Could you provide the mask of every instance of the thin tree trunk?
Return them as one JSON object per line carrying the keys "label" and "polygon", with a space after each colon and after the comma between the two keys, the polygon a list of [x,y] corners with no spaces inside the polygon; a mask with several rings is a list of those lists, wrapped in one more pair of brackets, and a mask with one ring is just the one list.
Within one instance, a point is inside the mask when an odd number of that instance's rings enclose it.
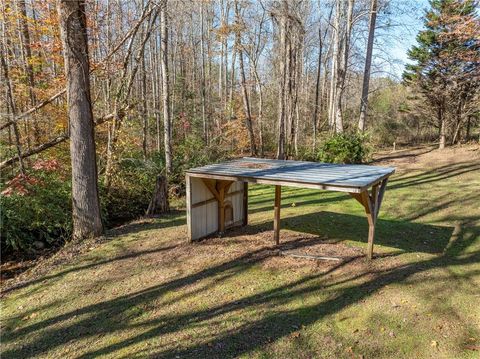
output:
{"label": "thin tree trunk", "polygon": [[322,54],[323,44],[321,32],[321,27],[319,27],[319,39],[318,60],[318,64],[316,77],[315,94],[315,98],[314,111],[312,119],[313,139],[312,148],[315,153],[316,150],[317,128],[318,120],[319,104],[320,90],[321,70],[322,60]]}
{"label": "thin tree trunk", "polygon": [[170,109],[169,86],[168,57],[168,38],[167,1],[164,1],[161,7],[160,17],[161,29],[161,37],[162,67],[163,78],[162,79],[163,106],[164,118],[164,146],[166,170],[167,174],[171,174],[172,170],[171,143],[171,126]]}
{"label": "thin tree trunk", "polygon": [[[24,57],[26,77],[28,82],[28,88],[29,94],[30,106],[35,106],[36,100],[34,90],[35,83],[34,80],[34,75],[32,63],[32,58],[30,36],[27,20],[26,4],[25,0],[18,0],[17,4],[20,14],[19,19],[22,37],[22,46]],[[40,133],[36,116],[33,119],[33,131],[35,143],[39,142]]]}
{"label": "thin tree trunk", "polygon": [[286,76],[287,76],[286,62],[285,59],[287,54],[286,47],[286,20],[284,16],[281,16],[280,23],[280,54],[279,58],[280,64],[279,63],[280,73],[279,89],[278,102],[278,121],[277,128],[278,132],[277,151],[277,159],[285,159],[285,92],[285,88],[287,80]]}
{"label": "thin tree trunk", "polygon": [[446,140],[446,121],[444,112],[442,106],[440,106],[438,110],[438,119],[440,124],[439,135],[439,149],[443,149],[445,148]]}
{"label": "thin tree trunk", "polygon": [[371,0],[371,6],[370,19],[368,39],[367,46],[366,59],[363,80],[361,101],[359,122],[358,125],[358,129],[364,132],[367,115],[368,103],[369,83],[370,77],[372,57],[374,37],[376,18],[377,12],[377,0]]}
{"label": "thin tree trunk", "polygon": [[258,88],[258,118],[259,136],[260,156],[263,157],[264,155],[264,149],[263,128],[263,92],[261,82],[258,73],[257,69],[257,65],[255,62],[254,67],[254,74],[255,78]]}
{"label": "thin tree trunk", "polygon": [[201,102],[202,112],[203,134],[204,140],[207,145],[208,143],[208,129],[206,115],[206,88],[205,90],[206,83],[205,76],[206,78],[205,61],[205,57],[204,34],[204,12],[203,1],[201,4],[201,39],[200,43],[201,49]]}
{"label": "thin tree trunk", "polygon": [[147,101],[147,88],[146,71],[145,56],[142,56],[141,61],[142,70],[141,75],[141,92],[142,96],[141,103],[141,114],[142,120],[141,118],[142,128],[142,150],[144,161],[147,157],[148,145],[148,124]]}
{"label": "thin tree trunk", "polygon": [[65,65],[65,72],[67,80],[67,94],[70,140],[70,149],[72,173],[73,234],[74,238],[82,239],[91,236],[97,236],[103,234],[103,225],[101,220],[98,190],[96,158],[94,135],[94,126],[90,93],[88,47],[85,6],[85,1],[59,0],[58,9],[62,42],[64,51]]}
{"label": "thin tree trunk", "polygon": [[[251,114],[250,103],[248,93],[246,86],[246,79],[244,65],[243,56],[243,52],[239,30],[236,34],[236,45],[239,57],[240,75],[241,79],[242,95],[244,107],[246,124],[249,135],[250,143],[250,151],[252,156],[256,156],[257,152]],[[240,17],[238,3],[236,0],[235,5],[235,12],[236,16],[237,26],[239,25]]]}
{"label": "thin tree trunk", "polygon": [[[3,77],[6,84],[6,89],[7,101],[9,112],[12,118],[14,118],[16,114],[16,108],[13,93],[13,89],[11,81],[9,75],[9,71],[7,62],[6,58],[7,52],[3,48],[3,42],[2,45],[2,51],[0,55],[0,59],[2,67],[3,73]],[[23,161],[21,144],[20,141],[20,135],[17,123],[12,120],[13,132],[14,132],[15,142],[18,160],[20,166],[20,170],[21,174],[25,174],[25,166]]]}

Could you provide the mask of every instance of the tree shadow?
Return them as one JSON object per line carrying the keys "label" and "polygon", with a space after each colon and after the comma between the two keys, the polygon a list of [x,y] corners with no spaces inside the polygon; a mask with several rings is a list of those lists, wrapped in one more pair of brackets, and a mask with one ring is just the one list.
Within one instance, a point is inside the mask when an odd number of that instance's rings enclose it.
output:
{"label": "tree shadow", "polygon": [[[476,239],[473,235],[455,241],[440,255],[410,263],[399,263],[387,268],[374,267],[359,272],[348,266],[361,259],[355,258],[334,265],[325,271],[312,273],[294,281],[237,299],[185,312],[168,311],[153,318],[142,316],[142,320],[131,322],[131,308],[148,305],[164,306],[170,303],[202,292],[207,293],[212,288],[275,255],[272,248],[262,248],[217,265],[171,281],[96,304],[89,305],[12,331],[5,331],[3,337],[4,343],[20,341],[35,333],[34,339],[23,343],[15,349],[9,349],[3,352],[3,358],[26,357],[43,354],[72,340],[86,339],[129,330],[137,330],[134,336],[96,348],[78,357],[89,358],[112,354],[129,346],[179,332],[193,325],[198,328],[206,328],[212,325],[212,321],[224,321],[226,317],[241,310],[248,310],[266,306],[270,308],[291,303],[302,297],[315,297],[315,293],[327,293],[328,297],[321,297],[313,303],[281,310],[270,310],[258,317],[251,317],[244,323],[229,330],[225,329],[215,336],[207,337],[200,343],[186,340],[172,348],[158,347],[154,357],[198,357],[231,358],[248,353],[271,342],[287,336],[296,331],[302,325],[306,326],[367,298],[385,286],[394,283],[403,283],[416,274],[440,267],[466,265],[480,261],[480,251],[466,252]],[[311,245],[321,239],[298,239],[295,248]],[[166,292],[177,292],[181,295],[176,298],[164,299]],[[476,273],[473,269],[464,272],[460,277],[468,279]],[[344,276],[333,277],[330,275],[344,267]],[[147,355],[141,352],[132,353],[130,357]],[[196,282],[194,290],[189,286]]]}
{"label": "tree shadow", "polygon": [[[17,281],[3,287],[0,292],[0,297],[6,295],[14,290],[23,288],[34,285],[47,280],[59,279],[65,275],[74,272],[81,271],[113,262],[134,258],[147,254],[157,253],[175,248],[177,244],[161,247],[150,250],[134,251],[130,251],[116,255],[108,259],[102,259],[92,258],[90,263],[70,266],[68,269],[59,271],[52,274],[34,276],[31,278],[21,281]],[[179,226],[185,224],[184,211],[172,211],[163,217],[155,219],[145,219],[127,224],[108,231],[102,242],[107,242],[111,238],[121,235],[131,235],[150,230],[165,229],[174,226]],[[61,253],[55,261],[55,267],[63,263]],[[70,263],[71,257],[67,255],[65,261]],[[68,247],[65,251],[75,250],[77,249]],[[47,268],[51,272],[53,268]],[[75,247],[75,242],[71,244]],[[44,268],[43,274],[46,270]]]}
{"label": "tree shadow", "polygon": [[375,163],[392,160],[397,159],[401,159],[415,157],[432,152],[439,147],[435,146],[422,146],[418,148],[413,149],[413,153],[411,148],[410,148],[393,152],[387,155],[380,156],[371,161],[371,163]]}
{"label": "tree shadow", "polygon": [[[398,220],[393,220],[378,218],[375,231],[375,244],[399,249],[405,252],[418,252],[435,254],[442,253],[448,245],[450,239],[454,228],[442,226]],[[333,238],[339,238],[353,241],[366,243],[368,235],[368,225],[366,217],[326,211],[319,212],[300,215],[285,218],[281,220],[281,227],[295,231]]]}
{"label": "tree shadow", "polygon": [[409,187],[429,183],[433,183],[455,177],[473,171],[480,171],[480,163],[475,163],[471,161],[464,161],[433,168],[433,169],[414,174],[414,175],[407,174],[393,177],[389,182],[388,190],[396,189]]}

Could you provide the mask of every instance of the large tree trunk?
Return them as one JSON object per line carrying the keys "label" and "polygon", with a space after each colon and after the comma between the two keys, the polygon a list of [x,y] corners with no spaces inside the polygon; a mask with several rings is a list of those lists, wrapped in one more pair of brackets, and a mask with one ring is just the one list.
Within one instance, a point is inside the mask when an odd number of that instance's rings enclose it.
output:
{"label": "large tree trunk", "polygon": [[100,207],[97,183],[97,173],[93,117],[91,105],[89,71],[88,47],[86,23],[85,2],[81,0],[59,0],[58,9],[62,42],[64,51],[65,71],[67,82],[67,94],[70,140],[70,150],[72,173],[73,233],[74,238],[82,239],[91,236],[102,235],[103,229],[100,212]]}
{"label": "large tree trunk", "polygon": [[163,76],[162,79],[163,108],[164,116],[164,141],[165,161],[167,174],[170,174],[172,170],[171,143],[171,124],[170,109],[169,86],[168,57],[168,39],[167,8],[167,1],[164,1],[160,12],[161,32],[162,69]]}
{"label": "large tree trunk", "polygon": [[168,191],[167,180],[165,176],[159,176],[157,177],[154,191],[146,213],[147,216],[151,216],[161,214],[169,211]]}
{"label": "large tree trunk", "polygon": [[367,114],[368,104],[369,83],[372,57],[375,27],[377,11],[377,0],[371,0],[371,7],[369,29],[365,66],[363,80],[361,101],[360,110],[360,115],[359,119],[358,128],[360,131],[364,131]]}

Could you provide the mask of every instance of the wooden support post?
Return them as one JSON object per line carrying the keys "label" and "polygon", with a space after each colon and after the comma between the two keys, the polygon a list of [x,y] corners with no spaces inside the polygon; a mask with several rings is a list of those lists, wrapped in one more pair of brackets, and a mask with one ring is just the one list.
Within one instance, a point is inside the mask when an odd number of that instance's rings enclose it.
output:
{"label": "wooden support post", "polygon": [[248,225],[248,182],[244,182],[243,185],[243,224],[244,226]]}
{"label": "wooden support post", "polygon": [[386,187],[387,181],[389,179],[385,179],[379,184],[375,184],[372,188],[370,195],[367,189],[359,194],[354,193],[350,193],[350,195],[363,205],[366,213],[369,226],[368,240],[367,251],[367,258],[372,260],[373,256],[373,252],[374,240],[376,221],[377,220],[381,204]]}
{"label": "wooden support post", "polygon": [[280,218],[281,196],[281,186],[276,184],[275,188],[275,192],[274,213],[274,239],[277,246],[279,244],[280,236]]}
{"label": "wooden support post", "polygon": [[192,213],[192,206],[191,185],[191,177],[188,175],[186,175],[186,201],[187,221],[187,225],[188,237],[191,242],[192,240],[192,221],[191,217]]}
{"label": "wooden support post", "polygon": [[225,230],[225,207],[224,203],[225,195],[225,189],[224,187],[220,187],[218,191],[219,195],[218,204],[218,228],[220,235],[221,233],[222,235]]}

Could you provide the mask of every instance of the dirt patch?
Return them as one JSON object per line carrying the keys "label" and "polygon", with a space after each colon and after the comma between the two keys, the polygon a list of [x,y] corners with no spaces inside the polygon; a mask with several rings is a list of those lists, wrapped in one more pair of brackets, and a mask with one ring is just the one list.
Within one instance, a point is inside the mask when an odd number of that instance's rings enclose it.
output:
{"label": "dirt patch", "polygon": [[419,147],[400,150],[394,152],[390,151],[379,151],[374,157],[373,165],[395,166],[399,171],[432,169],[450,165],[453,165],[465,162],[476,162],[480,163],[480,145],[476,144],[448,147],[442,150],[438,150],[436,145]]}
{"label": "dirt patch", "polygon": [[264,163],[246,162],[240,162],[234,165],[237,167],[247,168],[256,169],[268,169],[272,168],[272,165]]}

